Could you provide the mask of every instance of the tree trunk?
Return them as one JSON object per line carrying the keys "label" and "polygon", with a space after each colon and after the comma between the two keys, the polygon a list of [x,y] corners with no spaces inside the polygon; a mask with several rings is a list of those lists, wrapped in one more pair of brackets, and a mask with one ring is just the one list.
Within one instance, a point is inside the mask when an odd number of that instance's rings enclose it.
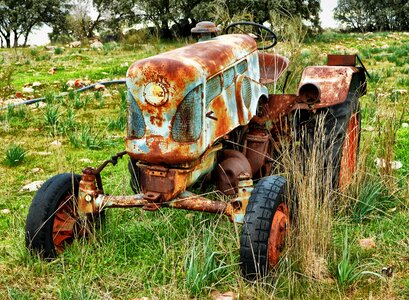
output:
{"label": "tree trunk", "polygon": [[26,47],[27,45],[28,37],[32,29],[32,26],[28,27],[30,28],[27,28],[26,32],[24,34],[24,40],[23,47]]}
{"label": "tree trunk", "polygon": [[18,47],[18,41],[19,35],[17,34],[17,30],[13,30],[14,38],[14,43],[13,47],[16,48]]}

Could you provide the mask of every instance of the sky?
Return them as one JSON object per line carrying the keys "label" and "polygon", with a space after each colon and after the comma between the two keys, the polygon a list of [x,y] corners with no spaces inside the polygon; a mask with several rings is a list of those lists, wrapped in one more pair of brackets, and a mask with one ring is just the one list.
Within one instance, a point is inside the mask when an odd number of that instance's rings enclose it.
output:
{"label": "sky", "polygon": [[[321,0],[321,14],[320,12],[321,26],[324,28],[334,28],[338,27],[338,23],[334,20],[333,15],[333,10],[337,4],[337,0]],[[29,45],[45,45],[49,43],[48,33],[52,31],[49,26],[43,26],[40,28],[35,30],[29,35],[28,42]]]}

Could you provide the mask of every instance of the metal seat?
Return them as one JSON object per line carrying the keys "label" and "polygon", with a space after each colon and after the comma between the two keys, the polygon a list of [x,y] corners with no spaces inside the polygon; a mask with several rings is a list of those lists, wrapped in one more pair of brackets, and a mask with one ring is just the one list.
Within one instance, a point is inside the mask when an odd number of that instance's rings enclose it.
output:
{"label": "metal seat", "polygon": [[260,76],[260,83],[265,84],[276,82],[288,67],[289,61],[286,57],[277,54],[265,53],[259,53],[258,56],[259,56]]}

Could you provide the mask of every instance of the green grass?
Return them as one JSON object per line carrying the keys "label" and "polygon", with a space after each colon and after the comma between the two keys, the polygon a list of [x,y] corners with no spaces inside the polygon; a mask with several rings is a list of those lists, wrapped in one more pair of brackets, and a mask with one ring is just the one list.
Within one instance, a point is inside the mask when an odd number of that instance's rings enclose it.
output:
{"label": "green grass", "polygon": [[[88,92],[80,95],[72,92],[66,84],[68,80],[87,78],[94,81],[124,77],[128,65],[139,59],[180,46],[185,42],[157,44],[128,50],[120,45],[105,46],[103,51],[56,48],[52,54],[41,48],[11,51],[0,49],[0,68],[7,67],[8,73],[2,75],[11,83],[6,85],[0,82],[1,95],[8,94],[10,99],[28,83],[38,81],[43,84],[35,90],[34,96],[46,96],[47,106],[12,107],[0,112],[0,148],[3,158],[0,162],[1,185],[0,193],[0,299],[129,299],[147,297],[154,299],[209,299],[214,291],[232,291],[241,299],[335,299],[366,299],[370,296],[376,299],[405,299],[409,296],[408,279],[409,262],[407,232],[408,217],[409,129],[401,126],[403,122],[409,123],[407,112],[409,93],[397,93],[393,90],[408,90],[409,70],[407,59],[409,36],[396,33],[347,34],[326,33],[302,44],[300,67],[310,64],[324,64],[326,53],[358,53],[373,77],[368,83],[368,94],[362,98],[362,128],[374,127],[374,131],[363,131],[361,142],[361,161],[366,166],[363,170],[365,181],[357,182],[356,193],[347,194],[346,209],[335,212],[333,233],[328,252],[329,278],[322,280],[306,276],[291,252],[272,275],[258,283],[248,282],[241,278],[238,264],[240,227],[229,222],[226,218],[208,214],[164,209],[156,212],[149,212],[136,209],[108,210],[104,227],[88,240],[78,240],[53,262],[47,263],[29,255],[24,245],[24,232],[25,220],[34,193],[18,192],[22,186],[36,180],[44,180],[58,173],[71,172],[79,173],[88,165],[97,166],[125,147],[126,98],[123,87],[111,86],[108,91]],[[110,194],[130,194],[127,159],[123,158],[116,167],[109,166],[102,173],[105,191]],[[403,167],[386,174],[374,166],[373,159],[386,151],[392,128],[395,132],[392,146],[394,160],[402,161]],[[7,165],[6,152],[11,146],[22,149],[24,159],[14,166]],[[380,273],[384,266],[393,266],[394,277],[381,279],[374,275],[366,276],[363,272]],[[372,237],[377,244],[375,249],[364,250],[359,247],[358,239]],[[387,128],[389,114],[394,108],[398,112],[391,130]],[[289,84],[287,92],[296,92],[297,82]],[[47,71],[54,66],[58,71],[51,75]],[[51,144],[55,139],[63,144],[59,147]],[[11,161],[16,161],[17,153],[9,155]],[[277,51],[285,49],[286,45],[277,45]],[[69,92],[65,97],[56,97],[62,92]],[[294,78],[298,79],[300,74],[294,71]],[[88,158],[92,163],[81,161]]]}

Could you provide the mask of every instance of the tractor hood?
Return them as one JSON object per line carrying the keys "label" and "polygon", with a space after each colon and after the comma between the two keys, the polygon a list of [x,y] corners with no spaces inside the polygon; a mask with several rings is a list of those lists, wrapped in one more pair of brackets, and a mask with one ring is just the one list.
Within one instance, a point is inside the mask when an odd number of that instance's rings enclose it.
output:
{"label": "tractor hood", "polygon": [[[207,41],[200,42],[135,62],[128,70],[126,81],[128,89],[128,97],[130,104],[128,118],[128,128],[127,149],[134,158],[144,161],[159,163],[179,163],[191,161],[199,158],[218,136],[205,136],[206,126],[203,126],[205,109],[203,102],[205,84],[207,79],[220,72],[257,50],[256,42],[250,36],[239,34],[221,36]],[[183,151],[176,158],[174,152],[176,148]],[[238,125],[232,123],[227,129],[231,129]],[[181,102],[185,102],[183,110],[181,106]],[[177,114],[178,109],[185,112]],[[186,131],[188,137],[184,137]]]}

